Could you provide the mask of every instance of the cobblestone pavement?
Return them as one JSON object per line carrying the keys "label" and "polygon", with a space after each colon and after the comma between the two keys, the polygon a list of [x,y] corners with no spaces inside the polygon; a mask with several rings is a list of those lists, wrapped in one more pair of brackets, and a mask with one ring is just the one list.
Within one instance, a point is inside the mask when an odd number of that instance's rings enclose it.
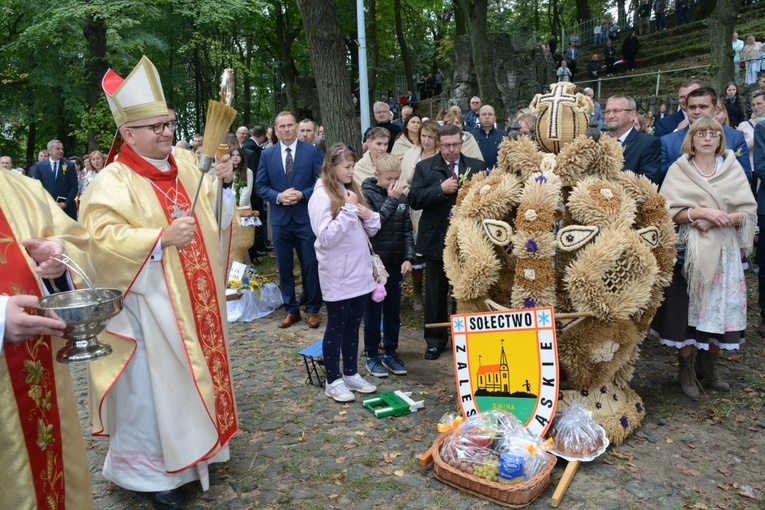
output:
{"label": "cobblestone pavement", "polygon": [[[399,352],[410,373],[376,380],[380,391],[411,390],[415,399],[425,401],[425,409],[407,416],[377,419],[357,401],[348,405],[332,402],[319,388],[304,384],[307,376],[297,351],[321,338],[323,329],[311,330],[303,322],[284,331],[276,327],[284,312],[280,309],[273,316],[245,324],[232,325],[231,355],[241,430],[231,442],[231,461],[212,467],[210,490],[203,493],[196,483],[184,487],[189,509],[432,509],[501,508],[445,485],[434,478],[432,467],[421,468],[414,456],[427,450],[437,436],[436,423],[446,411],[458,411],[451,353],[446,353],[437,361],[423,361],[421,332],[404,327]],[[748,342],[741,354],[727,355],[721,372],[733,382],[734,392],[727,396],[708,396],[696,405],[679,394],[671,351],[646,341],[633,385],[645,400],[648,418],[627,442],[579,469],[560,508],[579,509],[764,508],[765,447],[761,437],[765,424],[761,402],[765,391],[762,364],[765,353],[761,339]],[[95,493],[96,509],[151,509],[147,495],[132,493],[104,480],[100,474],[108,440],[90,437],[87,425],[85,370],[78,366],[74,370]],[[554,487],[562,473],[566,461],[560,461],[553,472],[552,483],[529,508],[549,508]]]}

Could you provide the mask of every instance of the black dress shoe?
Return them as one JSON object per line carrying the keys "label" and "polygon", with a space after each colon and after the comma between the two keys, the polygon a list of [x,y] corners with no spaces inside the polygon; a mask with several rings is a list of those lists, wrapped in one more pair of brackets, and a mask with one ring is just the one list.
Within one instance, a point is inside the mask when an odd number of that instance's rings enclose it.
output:
{"label": "black dress shoe", "polygon": [[181,487],[175,489],[158,492],[152,494],[151,498],[154,508],[161,510],[181,510],[184,506],[184,498]]}
{"label": "black dress shoe", "polygon": [[424,355],[424,359],[429,360],[435,360],[439,358],[442,351],[442,349],[438,347],[428,347],[426,350]]}

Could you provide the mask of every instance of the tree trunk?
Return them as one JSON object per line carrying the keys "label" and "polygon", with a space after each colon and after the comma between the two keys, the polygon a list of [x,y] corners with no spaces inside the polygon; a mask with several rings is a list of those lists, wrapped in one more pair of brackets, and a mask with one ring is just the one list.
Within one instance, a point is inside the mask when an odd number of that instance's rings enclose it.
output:
{"label": "tree trunk", "polygon": [[326,135],[326,147],[329,148],[335,141],[360,147],[361,135],[352,100],[352,93],[347,66],[347,55],[345,49],[345,44],[338,25],[335,0],[296,0],[301,14],[312,66],[316,80],[323,123]]}
{"label": "tree trunk", "polygon": [[[37,140],[37,127],[36,123],[33,119],[29,124],[28,130],[26,152],[25,150],[26,158],[25,165],[28,169],[37,162],[37,153],[35,151]],[[28,111],[33,111],[34,99],[34,90],[29,82],[26,87],[27,91],[27,107]]]}
{"label": "tree trunk", "polygon": [[467,18],[474,67],[480,96],[483,103],[494,107],[497,112],[503,111],[503,105],[497,84],[493,64],[492,52],[488,44],[487,21],[488,0],[455,0],[460,9]]}
{"label": "tree trunk", "polygon": [[[695,19],[700,20],[705,19],[711,16],[716,9],[716,4],[719,5],[720,1],[725,1],[723,0],[718,1],[714,0],[699,0],[697,14]],[[739,9],[737,7],[736,11],[737,13]]]}
{"label": "tree trunk", "polygon": [[617,5],[618,9],[617,16],[617,27],[620,28],[625,26],[625,0],[617,0]]}
{"label": "tree trunk", "polygon": [[588,0],[576,0],[577,19],[580,23],[591,19],[591,16],[589,7]]}
{"label": "tree trunk", "polygon": [[732,36],[741,4],[740,0],[717,0],[716,5],[708,21],[711,50],[710,72],[712,88],[718,91],[723,91],[726,84],[734,78],[733,60],[733,53],[731,45]]}
{"label": "tree trunk", "polygon": [[[107,51],[107,35],[106,28],[103,18],[95,18],[91,15],[87,15],[83,30],[83,34],[88,46],[88,54],[86,60],[86,74],[85,78],[88,96],[88,112],[94,112],[102,95],[102,89],[101,85],[102,79],[108,69],[108,65],[106,57]],[[99,149],[98,132],[93,126],[89,124],[87,136],[87,153]]]}
{"label": "tree trunk", "polygon": [[[368,55],[368,91],[360,91],[360,94],[367,93],[369,98],[369,107],[372,108],[374,103],[378,99],[376,94],[378,66],[379,62],[379,46],[377,38],[376,23],[376,0],[369,0],[365,30]],[[361,99],[359,95],[359,105]]]}
{"label": "tree trunk", "polygon": [[468,13],[465,11],[463,11],[463,7],[458,0],[453,0],[454,13],[455,17],[455,40],[461,35],[466,35],[469,33],[468,26]]}
{"label": "tree trunk", "polygon": [[286,25],[285,14],[282,9],[287,7],[280,3],[275,8],[276,16],[276,30],[277,42],[279,50],[279,69],[285,86],[286,106],[286,111],[297,112],[297,106],[295,98],[295,86],[297,73],[292,60],[291,51],[291,41],[287,32],[288,28]]}
{"label": "tree trunk", "polygon": [[361,97],[359,87],[359,68],[360,64],[359,59],[359,45],[357,32],[355,31],[345,36],[345,44],[350,60],[350,71],[351,87],[359,101]]}
{"label": "tree trunk", "polygon": [[242,77],[242,83],[243,89],[242,93],[243,113],[243,124],[248,127],[248,129],[252,127],[251,122],[251,113],[252,109],[251,104],[252,99],[251,84],[252,60],[253,50],[253,37],[249,34],[245,39],[245,53],[244,57],[245,61],[245,69],[239,73]]}
{"label": "tree trunk", "polygon": [[415,85],[413,76],[411,59],[404,35],[401,11],[401,0],[395,0],[394,3],[395,18],[396,32],[401,51],[401,57],[403,64],[408,90],[413,91],[415,90]]}
{"label": "tree trunk", "polygon": [[[196,133],[202,133],[203,117],[206,111],[207,105],[206,101],[202,101],[202,93],[201,88],[202,82],[201,61],[199,49],[199,43],[194,45],[193,54],[194,82],[194,99],[195,111],[194,128]],[[203,107],[205,108],[205,112],[201,112]]]}
{"label": "tree trunk", "polygon": [[[548,4],[548,21],[551,28],[551,33],[557,35],[555,37],[560,36],[561,28],[560,8],[559,7],[558,0],[551,0]],[[559,41],[559,45],[563,45],[564,41]],[[561,48],[561,52],[564,53],[564,48]]]}

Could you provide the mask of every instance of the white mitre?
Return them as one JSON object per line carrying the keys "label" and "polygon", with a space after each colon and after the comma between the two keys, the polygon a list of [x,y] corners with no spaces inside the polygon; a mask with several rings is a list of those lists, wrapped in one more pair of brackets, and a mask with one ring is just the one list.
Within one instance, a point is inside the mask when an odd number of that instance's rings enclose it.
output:
{"label": "white mitre", "polygon": [[168,114],[160,77],[155,67],[147,57],[143,57],[125,80],[110,68],[102,79],[102,86],[116,124],[118,128],[129,122]]}

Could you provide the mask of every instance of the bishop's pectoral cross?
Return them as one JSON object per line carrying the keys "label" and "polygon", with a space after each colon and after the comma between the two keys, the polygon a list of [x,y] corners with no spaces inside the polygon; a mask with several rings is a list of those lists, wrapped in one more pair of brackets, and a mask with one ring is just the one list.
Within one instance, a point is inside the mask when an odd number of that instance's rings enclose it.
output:
{"label": "bishop's pectoral cross", "polygon": [[4,245],[2,244],[8,245],[5,250],[0,250],[0,264],[6,264],[7,262],[6,256],[5,253],[8,247],[14,241],[13,237],[0,237],[0,245]]}

